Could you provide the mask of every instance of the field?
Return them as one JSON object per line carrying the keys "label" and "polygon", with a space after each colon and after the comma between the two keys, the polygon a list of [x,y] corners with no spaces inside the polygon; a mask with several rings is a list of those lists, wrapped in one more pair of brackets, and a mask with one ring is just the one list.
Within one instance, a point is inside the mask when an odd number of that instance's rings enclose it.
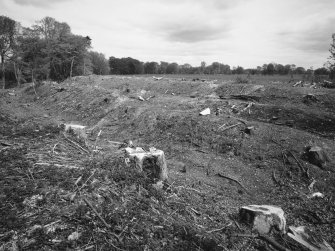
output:
{"label": "field", "polygon": [[[238,213],[241,206],[254,204],[279,206],[284,209],[288,226],[308,226],[319,236],[335,247],[335,113],[335,89],[294,86],[289,77],[271,76],[183,75],[163,76],[158,80],[151,76],[92,76],[76,76],[61,83],[46,82],[0,92],[0,250],[274,250],[268,242],[252,237],[250,227],[239,220]],[[163,150],[167,160],[169,178],[162,189],[156,188],[146,173],[140,173],[125,163],[123,147],[129,142],[145,149],[152,147]],[[304,153],[307,146],[320,146],[329,157],[328,163],[321,168],[310,163]],[[270,237],[289,250],[304,250],[286,236],[273,230]],[[73,123],[87,126],[86,135],[78,138],[74,133],[63,133],[62,123]],[[310,198],[312,192],[322,192],[324,198]],[[212,113],[204,117],[198,114],[208,107]]]}

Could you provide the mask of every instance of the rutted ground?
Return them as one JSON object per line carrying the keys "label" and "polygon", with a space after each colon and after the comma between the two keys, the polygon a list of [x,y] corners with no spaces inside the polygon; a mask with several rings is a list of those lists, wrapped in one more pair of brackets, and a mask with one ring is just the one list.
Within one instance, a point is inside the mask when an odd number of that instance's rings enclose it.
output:
{"label": "rutted ground", "polygon": [[[20,226],[14,225],[2,227],[7,245],[17,238],[16,244],[28,249],[47,247],[54,249],[70,248],[135,249],[169,250],[186,249],[222,250],[259,249],[265,245],[261,241],[232,237],[232,233],[247,231],[247,227],[238,225],[236,215],[240,206],[251,204],[272,204],[282,207],[286,211],[289,225],[308,225],[319,231],[328,242],[334,246],[334,184],[335,178],[334,173],[320,169],[301,159],[311,175],[308,179],[301,174],[295,160],[290,158],[283,161],[283,154],[287,149],[300,158],[304,147],[313,144],[323,147],[331,159],[335,159],[334,129],[335,125],[335,91],[327,89],[294,88],[286,83],[275,83],[264,80],[246,84],[236,83],[232,80],[196,80],[181,78],[166,78],[156,81],[152,77],[90,76],[70,79],[61,84],[46,83],[36,87],[37,97],[32,86],[15,90],[15,95],[9,95],[7,91],[1,92],[2,140],[5,144],[1,150],[2,164],[17,167],[19,174],[8,174],[7,168],[3,176],[18,177],[25,174],[28,178],[21,180],[23,186],[32,186],[26,196],[16,196],[13,211],[17,221],[26,221]],[[138,176],[124,166],[122,149],[115,143],[132,140],[135,145],[147,148],[152,146],[164,150],[168,161],[169,175],[168,183],[163,191],[154,191],[143,176]],[[82,141],[76,142],[85,149],[79,150],[69,143],[76,138],[65,138],[57,125],[71,122],[88,126],[88,137],[86,142]],[[107,231],[90,211],[83,198],[91,200],[111,226]],[[312,176],[317,181],[315,189],[325,194],[325,199],[307,200]],[[30,206],[23,201],[35,194],[42,194],[43,200],[36,206]],[[313,93],[318,99],[311,102],[304,102],[304,95]],[[253,96],[255,100],[242,100],[232,96],[241,94]],[[199,117],[199,112],[209,106],[213,114]],[[48,223],[63,224],[53,232],[48,231]],[[3,208],[8,209],[11,198],[5,193]],[[81,233],[81,237],[73,240],[67,237],[74,232]],[[225,175],[239,181],[243,186],[220,176]],[[28,163],[24,167],[18,165],[21,161],[18,156]],[[278,242],[284,243],[279,235],[274,235]],[[84,186],[79,194],[75,185]],[[246,133],[246,127],[253,127],[250,134]],[[45,214],[45,208],[52,206],[52,210]],[[29,213],[36,213],[40,218],[34,216],[30,219]],[[52,188],[46,188],[45,179],[49,182]],[[31,236],[22,233],[27,230],[32,231]],[[62,200],[52,200],[50,194]],[[38,230],[30,230],[35,225],[39,225]],[[228,130],[224,128],[241,123]],[[148,225],[147,230],[141,229],[144,225]],[[8,184],[5,177],[2,184]]]}

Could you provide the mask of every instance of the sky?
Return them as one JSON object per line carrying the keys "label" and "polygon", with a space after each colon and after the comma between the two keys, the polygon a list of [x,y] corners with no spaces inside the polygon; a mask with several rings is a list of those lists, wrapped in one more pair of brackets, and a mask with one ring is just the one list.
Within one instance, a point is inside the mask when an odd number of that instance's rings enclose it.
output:
{"label": "sky", "polygon": [[0,0],[0,15],[5,15],[19,22],[25,27],[29,27],[48,15],[60,22],[65,22],[69,24],[74,34],[89,36],[92,40],[92,50],[103,53],[106,57],[132,57],[144,62],[153,61],[177,62],[179,64],[189,63],[193,66],[199,66],[202,60],[208,63],[217,62],[247,68],[261,66],[265,63],[295,64],[307,68],[314,68],[322,67],[330,55],[329,51],[332,33],[335,33],[335,0]]}

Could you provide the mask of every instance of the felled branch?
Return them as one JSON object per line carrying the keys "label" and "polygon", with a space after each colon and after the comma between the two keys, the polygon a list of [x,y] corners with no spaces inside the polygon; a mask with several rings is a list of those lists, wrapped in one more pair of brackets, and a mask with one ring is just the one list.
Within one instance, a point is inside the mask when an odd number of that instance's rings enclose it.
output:
{"label": "felled branch", "polygon": [[224,175],[220,173],[215,174],[219,176],[219,177],[227,179],[232,181],[236,183],[242,187],[249,195],[251,193],[237,180],[228,176]]}
{"label": "felled branch", "polygon": [[268,243],[278,250],[281,251],[291,251],[291,250],[286,248],[274,240],[269,237],[270,236],[264,235],[260,235],[262,234],[257,235],[241,234],[234,234],[233,237],[242,237],[253,238],[257,238],[267,242]]}
{"label": "felled branch", "polygon": [[85,149],[77,143],[71,140],[64,135],[66,134],[63,134],[66,140],[71,143],[74,147],[88,154],[89,154],[89,151],[86,149]]}

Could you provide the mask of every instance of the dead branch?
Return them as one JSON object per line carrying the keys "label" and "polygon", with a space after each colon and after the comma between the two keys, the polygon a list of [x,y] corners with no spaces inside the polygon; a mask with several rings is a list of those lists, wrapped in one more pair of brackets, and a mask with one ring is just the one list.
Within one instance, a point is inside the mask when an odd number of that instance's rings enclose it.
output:
{"label": "dead branch", "polygon": [[240,237],[253,238],[257,238],[267,242],[268,243],[278,250],[281,251],[291,251],[291,250],[286,248],[280,244],[276,241],[270,238],[269,236],[260,234],[259,235],[243,234],[233,234],[232,237]]}
{"label": "dead branch", "polygon": [[228,176],[224,175],[220,173],[217,173],[216,175],[222,178],[224,178],[232,181],[236,183],[242,187],[249,195],[251,193],[237,180]]}
{"label": "dead branch", "polygon": [[200,149],[196,149],[194,150],[200,152],[204,153],[209,154],[210,152]]}
{"label": "dead branch", "polygon": [[283,182],[279,179],[276,177],[276,172],[277,171],[273,170],[272,177],[273,180],[277,185],[282,186],[283,186]]}
{"label": "dead branch", "polygon": [[291,151],[287,150],[288,153],[294,158],[298,165],[301,171],[303,171],[307,178],[311,178],[309,176],[308,169],[304,168],[304,167],[301,163]]}
{"label": "dead branch", "polygon": [[255,104],[252,102],[250,102],[243,110],[242,108],[242,112],[248,109],[249,109],[250,112],[250,108]]}
{"label": "dead branch", "polygon": [[0,148],[0,152],[4,151],[10,148],[11,147],[5,147],[1,149]]}
{"label": "dead branch", "polygon": [[314,184],[316,183],[316,179],[315,181],[314,177],[311,183],[308,187],[309,191],[312,192],[313,190]]}
{"label": "dead branch", "polygon": [[155,95],[153,95],[149,97],[145,100],[147,101],[153,98],[155,98]]}
{"label": "dead branch", "polygon": [[249,122],[240,118],[238,118],[234,116],[229,115],[228,118],[232,118],[236,120],[241,122],[242,123],[246,125],[246,124]]}
{"label": "dead branch", "polygon": [[30,175],[33,181],[35,181],[35,179],[30,169],[31,168],[27,168]]}
{"label": "dead branch", "polygon": [[233,221],[237,228],[241,231],[242,231],[241,227],[239,225],[236,220],[233,219]]}
{"label": "dead branch", "polygon": [[116,247],[109,239],[108,241],[105,237],[105,241],[113,247],[118,250],[122,251],[126,251],[126,250]]}
{"label": "dead branch", "polygon": [[89,201],[85,198],[83,198],[84,201],[92,210],[98,217],[105,226],[109,229],[111,227],[102,217],[96,210]]}
{"label": "dead branch", "polygon": [[102,132],[102,131],[101,129],[97,135],[96,139],[95,140],[94,149],[97,150],[97,143],[100,136]]}
{"label": "dead branch", "polygon": [[119,145],[125,144],[123,142],[111,141],[108,140],[109,143]]}
{"label": "dead branch", "polygon": [[207,233],[219,232],[226,228],[227,227],[222,227],[222,228],[210,230],[211,231],[207,231]]}
{"label": "dead branch", "polygon": [[89,154],[89,151],[85,149],[77,143],[71,140],[67,137],[65,136],[67,135],[63,134],[66,140],[69,142],[78,149],[88,154]]}
{"label": "dead branch", "polygon": [[183,188],[187,190],[191,190],[197,192],[201,194],[204,194],[204,192],[202,192],[196,189],[183,186],[177,186],[174,188]]}
{"label": "dead branch", "polygon": [[57,221],[52,222],[43,226],[45,228],[50,227],[50,226],[55,224],[61,222],[61,220],[57,220]]}
{"label": "dead branch", "polygon": [[12,144],[5,142],[1,141],[0,144],[4,146],[12,146]]}
{"label": "dead branch", "polygon": [[34,79],[32,79],[33,89],[37,99],[39,99],[39,97],[37,93],[35,88],[35,84]]}
{"label": "dead branch", "polygon": [[85,188],[83,187],[86,186],[87,182],[92,178],[96,171],[96,168],[93,172],[83,184],[81,187],[77,187],[76,191],[74,192],[78,192],[82,190],[81,189]]}
{"label": "dead branch", "polygon": [[309,174],[308,170],[309,172],[308,168],[305,168],[302,164],[296,157],[292,152],[287,149],[282,145],[278,142],[276,141],[272,138],[271,137],[271,141],[276,144],[280,146],[282,148],[289,154],[294,158],[298,165],[300,169],[305,175],[308,179],[310,178]]}
{"label": "dead branch", "polygon": [[53,147],[52,149],[52,153],[55,154],[55,150],[56,146],[60,143],[56,143]]}
{"label": "dead branch", "polygon": [[[227,127],[223,129],[222,128],[222,132],[235,127],[241,125],[241,123],[238,123]],[[223,125],[218,128],[219,129],[220,129],[225,125]]]}
{"label": "dead branch", "polygon": [[191,206],[190,208],[195,214],[200,215],[202,214],[193,208]]}
{"label": "dead branch", "polygon": [[288,249],[281,245],[277,242],[269,237],[265,235],[261,235],[261,233],[258,237],[258,238],[267,242],[278,250],[281,251],[290,251],[290,249]]}

